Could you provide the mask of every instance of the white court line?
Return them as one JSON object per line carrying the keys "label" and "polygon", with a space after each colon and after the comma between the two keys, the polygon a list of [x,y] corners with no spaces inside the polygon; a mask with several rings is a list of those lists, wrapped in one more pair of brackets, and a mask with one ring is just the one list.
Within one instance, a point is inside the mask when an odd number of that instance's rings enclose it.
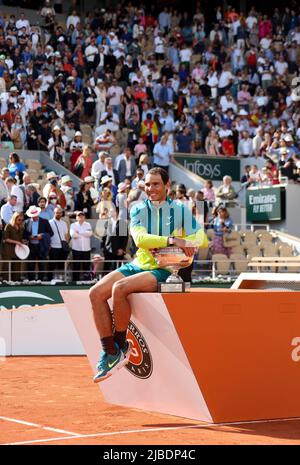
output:
{"label": "white court line", "polygon": [[11,422],[33,427],[38,428],[45,430],[52,431],[59,433],[66,434],[73,436],[78,436],[78,433],[76,433],[60,429],[49,427],[43,426],[39,424],[34,423],[16,419],[7,417],[0,416],[0,420]]}
{"label": "white court line", "polygon": [[277,419],[242,422],[219,423],[215,424],[210,423],[204,424],[198,424],[186,426],[172,427],[151,428],[147,429],[129,430],[118,431],[112,432],[106,432],[90,434],[70,436],[60,437],[56,438],[42,439],[3,444],[1,445],[22,445],[40,443],[59,441],[73,439],[111,436],[123,434],[131,434],[153,432],[173,430],[175,431],[183,429],[194,429],[215,428],[227,426],[232,426],[254,424],[260,424],[276,422],[291,421],[295,421],[300,420],[300,417],[294,417],[296,418]]}

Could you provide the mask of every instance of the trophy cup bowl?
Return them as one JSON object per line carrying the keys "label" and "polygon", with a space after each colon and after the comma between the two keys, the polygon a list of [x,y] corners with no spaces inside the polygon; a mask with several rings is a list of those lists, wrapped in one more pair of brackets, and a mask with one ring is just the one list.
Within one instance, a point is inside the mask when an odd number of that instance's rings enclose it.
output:
{"label": "trophy cup bowl", "polygon": [[159,283],[159,292],[185,292],[185,284],[181,277],[178,275],[179,269],[187,267],[191,265],[193,261],[194,256],[187,256],[181,248],[171,246],[167,247],[153,250],[152,253],[156,261],[160,268],[168,268],[173,272],[167,279],[165,283]]}

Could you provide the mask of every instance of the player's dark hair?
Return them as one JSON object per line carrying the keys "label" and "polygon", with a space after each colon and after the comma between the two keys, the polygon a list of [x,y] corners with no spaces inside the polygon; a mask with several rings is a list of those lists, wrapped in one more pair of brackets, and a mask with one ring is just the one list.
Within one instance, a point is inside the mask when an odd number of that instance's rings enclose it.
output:
{"label": "player's dark hair", "polygon": [[154,167],[149,170],[148,174],[156,175],[160,175],[164,184],[166,185],[169,181],[169,176],[167,172],[167,171],[160,167]]}

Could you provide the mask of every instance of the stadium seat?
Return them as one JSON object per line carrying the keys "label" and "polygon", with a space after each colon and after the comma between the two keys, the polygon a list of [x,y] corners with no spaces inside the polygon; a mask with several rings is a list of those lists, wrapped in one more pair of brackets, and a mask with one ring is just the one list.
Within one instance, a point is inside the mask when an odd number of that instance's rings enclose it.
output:
{"label": "stadium seat", "polygon": [[247,256],[253,257],[257,257],[261,256],[261,250],[259,246],[257,245],[252,244],[247,247],[246,252]]}
{"label": "stadium seat", "polygon": [[273,236],[270,232],[263,230],[257,230],[255,233],[258,239],[262,242],[267,242],[271,243],[273,240]]}
{"label": "stadium seat", "polygon": [[216,273],[218,274],[227,275],[229,272],[230,264],[231,262],[226,255],[222,254],[213,254],[212,256],[212,260],[216,267]]}
{"label": "stadium seat", "polygon": [[265,244],[263,248],[263,256],[266,257],[274,257],[278,256],[278,249],[277,245],[273,244]]}
{"label": "stadium seat", "polygon": [[243,272],[247,271],[248,265],[248,261],[243,254],[235,253],[230,255],[230,260],[233,265],[236,274],[239,274]]}
{"label": "stadium seat", "polygon": [[7,160],[3,158],[0,158],[0,169],[7,166],[8,164]]}
{"label": "stadium seat", "polygon": [[[281,243],[278,247],[279,256],[282,257],[290,257],[294,256],[294,254],[293,247],[290,245],[286,243]],[[282,271],[297,272],[294,267],[291,267],[287,266],[285,267],[280,267],[279,271]]]}
{"label": "stadium seat", "polygon": [[290,257],[294,255],[293,251],[293,247],[289,244],[285,243],[281,243],[278,247],[279,255],[281,257]]}
{"label": "stadium seat", "polygon": [[39,160],[32,159],[28,159],[24,161],[26,162],[25,163],[28,168],[28,169],[37,170],[37,171],[41,170],[42,166]]}
{"label": "stadium seat", "polygon": [[250,231],[244,231],[246,232],[241,232],[241,235],[245,243],[250,244],[250,243],[255,244],[257,243],[257,237],[255,233],[256,232]]}
{"label": "stadium seat", "polygon": [[212,229],[207,229],[205,232],[209,240],[212,240],[215,234],[214,230]]}
{"label": "stadium seat", "polygon": [[245,257],[244,249],[242,245],[238,245],[236,246],[231,248],[231,253],[230,257],[232,254],[236,254],[243,255],[244,259]]}

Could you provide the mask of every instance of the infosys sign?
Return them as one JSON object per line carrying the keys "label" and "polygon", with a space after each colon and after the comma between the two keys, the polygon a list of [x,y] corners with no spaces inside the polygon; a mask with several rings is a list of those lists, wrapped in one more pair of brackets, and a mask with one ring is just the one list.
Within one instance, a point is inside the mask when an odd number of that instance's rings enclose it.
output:
{"label": "infosys sign", "polygon": [[199,176],[207,180],[216,180],[214,181],[222,180],[225,175],[230,175],[234,181],[240,181],[240,160],[222,157],[191,156],[188,154],[184,156],[179,155],[175,155],[175,160],[182,166],[186,169]]}
{"label": "infosys sign", "polygon": [[252,188],[247,190],[246,195],[247,221],[257,222],[264,221],[279,221],[285,219],[285,188],[279,187],[267,187],[265,188]]}

